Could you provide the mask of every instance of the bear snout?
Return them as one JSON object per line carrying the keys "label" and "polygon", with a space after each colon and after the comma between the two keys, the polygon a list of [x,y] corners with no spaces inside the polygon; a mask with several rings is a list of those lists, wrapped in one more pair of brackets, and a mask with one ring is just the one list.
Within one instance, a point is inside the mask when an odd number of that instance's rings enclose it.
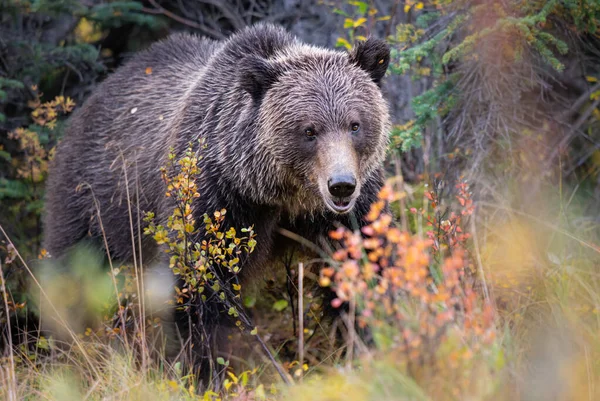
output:
{"label": "bear snout", "polygon": [[327,181],[326,190],[321,190],[321,194],[324,202],[328,209],[337,214],[344,214],[350,212],[354,206],[360,190],[355,175],[350,172],[332,174]]}
{"label": "bear snout", "polygon": [[328,187],[329,193],[333,196],[337,198],[346,198],[352,196],[356,188],[356,179],[353,174],[339,174],[335,175],[328,180]]}

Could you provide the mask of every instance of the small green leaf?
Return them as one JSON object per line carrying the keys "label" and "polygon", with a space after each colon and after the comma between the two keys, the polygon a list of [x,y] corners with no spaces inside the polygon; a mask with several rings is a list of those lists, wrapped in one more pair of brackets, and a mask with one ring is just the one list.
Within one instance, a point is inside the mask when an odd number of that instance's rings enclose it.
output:
{"label": "small green leaf", "polygon": [[37,344],[37,346],[39,349],[48,350],[50,347],[48,340],[43,336],[41,336],[38,341]]}
{"label": "small green leaf", "polygon": [[358,14],[360,14],[362,15],[366,13],[368,7],[368,3],[363,1],[351,1],[348,3],[358,8]]}
{"label": "small green leaf", "polygon": [[8,152],[0,150],[0,158],[5,159],[3,160],[9,161],[13,158],[11,156]]}
{"label": "small green leaf", "polygon": [[284,299],[276,301],[273,305],[273,309],[279,312],[280,312],[287,308],[288,304],[288,301]]}
{"label": "small green leaf", "polygon": [[248,296],[244,297],[244,306],[247,308],[253,308],[256,303],[256,297],[252,296]]}
{"label": "small green leaf", "polygon": [[333,13],[347,17],[350,16],[347,13],[342,10],[338,8],[334,8],[333,11]]}

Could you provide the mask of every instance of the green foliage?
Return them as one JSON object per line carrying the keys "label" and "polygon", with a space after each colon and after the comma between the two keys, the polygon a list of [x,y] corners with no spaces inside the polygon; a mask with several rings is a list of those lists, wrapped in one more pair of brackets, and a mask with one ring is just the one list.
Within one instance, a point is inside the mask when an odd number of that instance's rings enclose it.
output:
{"label": "green foliage", "polygon": [[86,10],[82,13],[82,17],[95,21],[101,24],[103,29],[117,28],[127,24],[134,24],[141,27],[145,27],[151,29],[158,29],[164,27],[164,22],[154,16],[143,13],[143,4],[138,1],[114,1],[112,2],[97,4]]}
{"label": "green foliage", "polygon": [[[578,181],[567,189],[565,176],[554,177],[536,148],[507,137],[494,144],[503,158],[491,172],[502,180],[501,188],[488,181],[475,181],[473,188],[487,187],[493,195],[474,209],[465,183],[456,193],[460,206],[453,215],[434,190],[424,189],[419,174],[433,172],[418,151],[403,156],[426,166],[406,183],[398,176],[393,182],[401,191],[382,196],[404,220],[393,222],[378,202],[362,235],[342,228],[332,234],[343,241],[332,256],[332,265],[315,275],[307,270],[305,280],[316,280],[337,292],[333,307],[346,302],[358,312],[343,314],[339,325],[346,346],[338,350],[320,316],[321,305],[311,303],[309,293],[295,304],[294,293],[271,287],[259,295],[240,293],[239,268],[257,243],[251,228],[239,231],[228,226],[226,209],[199,216],[193,212],[197,192],[194,179],[200,154],[190,149],[180,160],[173,155],[162,174],[174,207],[166,222],[147,214],[148,234],[165,249],[172,270],[181,280],[173,302],[185,310],[194,300],[207,301],[212,294],[221,312],[253,336],[265,333],[293,380],[307,376],[277,399],[330,399],[411,399],[428,400],[540,398],[539,385],[570,399],[598,399],[598,383],[600,290],[596,203],[600,152],[589,143],[597,143],[598,64],[582,66],[590,90],[572,113],[572,120],[588,118],[577,130],[585,132],[584,153],[576,173]],[[427,143],[437,134],[444,137],[469,93],[470,71],[489,66],[475,90],[491,81],[491,86],[522,66],[547,80],[563,77],[579,43],[596,56],[600,9],[598,0],[550,0],[475,2],[464,0],[403,1],[393,17],[373,8],[373,2],[351,1],[333,12],[341,16],[339,46],[348,48],[369,34],[379,35],[385,27],[393,48],[389,74],[409,76],[420,90],[410,96],[413,117],[394,126],[392,147],[407,151]],[[0,21],[3,27],[0,54],[0,222],[28,260],[39,237],[39,220],[47,165],[74,101],[79,106],[108,69],[116,68],[137,37],[162,28],[165,20],[149,12],[147,1],[7,0],[0,3]],[[0,355],[0,366],[9,366],[4,355],[15,355],[18,384],[11,388],[10,375],[0,375],[0,399],[182,399],[186,400],[271,399],[276,394],[266,371],[254,368],[253,360],[244,360],[243,374],[232,373],[237,358],[219,357],[216,364],[228,374],[221,392],[212,389],[199,393],[195,376],[179,363],[143,361],[138,350],[146,346],[144,329],[160,328],[160,323],[134,310],[144,300],[138,276],[121,265],[108,274],[91,255],[74,256],[80,269],[65,279],[54,275],[42,285],[55,307],[77,331],[90,323],[78,310],[105,311],[105,299],[117,291],[118,314],[109,310],[100,325],[104,331],[69,332],[74,348],[30,330],[22,336],[35,338],[30,344],[13,345],[16,352]],[[0,326],[24,320],[29,300],[16,280],[22,271],[13,246],[0,241],[7,305],[0,308]],[[504,173],[516,163],[505,156],[513,144],[525,171],[541,166],[550,191],[537,197],[529,193],[534,185],[519,186]],[[304,309],[304,359],[296,331],[283,329]],[[556,126],[525,130],[522,136],[550,144],[543,136]],[[475,156],[472,148],[457,150],[440,146],[439,157]],[[354,326],[364,327],[374,341],[363,343],[355,336]],[[258,326],[251,325],[242,305],[255,310]],[[491,97],[491,103],[521,92],[501,91]],[[525,90],[540,82],[517,75]],[[55,320],[50,305],[44,305],[44,321]],[[536,371],[558,380],[540,381]],[[113,284],[125,275],[125,289]],[[268,325],[258,320],[266,309]],[[526,206],[515,194],[527,194]],[[111,39],[117,32],[122,50]],[[338,369],[345,357],[347,369]],[[166,8],[173,2],[157,1]],[[477,156],[488,148],[476,148]]]}
{"label": "green foliage", "polygon": [[[141,1],[82,2],[73,0],[8,0],[0,3],[0,22],[3,26],[0,71],[0,133],[0,205],[0,224],[6,227],[14,240],[27,256],[37,253],[40,235],[40,216],[43,204],[44,186],[48,164],[52,157],[53,150],[64,131],[64,115],[71,111],[76,101],[80,105],[95,83],[106,72],[105,63],[117,54],[102,44],[114,28],[143,29],[149,32],[165,27],[164,20],[144,11]],[[59,106],[45,107],[59,98],[71,102],[67,110]],[[41,97],[50,102],[42,103]],[[35,113],[47,113],[41,117]]]}
{"label": "green foliage", "polygon": [[462,73],[453,68],[453,63],[474,61],[479,59],[479,47],[484,43],[495,43],[499,52],[507,55],[506,60],[511,63],[520,63],[525,52],[538,57],[545,64],[560,72],[565,68],[559,57],[566,55],[569,50],[564,32],[554,28],[553,21],[557,20],[574,25],[582,33],[597,33],[600,19],[600,4],[593,0],[581,1],[531,1],[519,3],[499,3],[476,5],[460,0],[442,2],[429,1],[435,8],[426,6],[413,24],[397,24],[395,35],[389,38],[394,47],[390,69],[391,74],[408,74],[414,79],[431,76],[431,89],[415,98],[412,103],[415,119],[394,127],[393,143],[403,151],[420,146],[424,130],[439,118],[443,118],[454,107],[456,98],[463,96],[454,85],[461,77]]}
{"label": "green foliage", "polygon": [[452,76],[445,80],[440,80],[440,83],[420,95],[414,97],[411,103],[412,108],[415,114],[416,118],[403,125],[395,125],[392,130],[392,144],[398,147],[403,151],[408,151],[412,148],[420,147],[422,136],[422,132],[439,116],[443,117],[454,105],[456,98],[452,93],[453,85]]}
{"label": "green foliage", "polygon": [[[6,101],[8,97],[7,90],[12,89],[23,89],[23,83],[17,80],[0,77],[0,104],[5,101]],[[6,122],[6,115],[0,112],[0,123]]]}

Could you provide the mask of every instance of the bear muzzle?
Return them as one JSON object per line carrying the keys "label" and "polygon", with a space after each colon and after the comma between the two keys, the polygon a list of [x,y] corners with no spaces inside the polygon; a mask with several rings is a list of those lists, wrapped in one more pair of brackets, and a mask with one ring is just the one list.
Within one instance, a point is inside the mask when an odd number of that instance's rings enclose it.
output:
{"label": "bear muzzle", "polygon": [[354,205],[354,201],[353,196],[356,190],[357,182],[356,184],[356,179],[353,174],[349,174],[337,174],[328,179],[327,187],[331,198],[326,200],[326,203],[329,208],[336,213],[342,214],[350,211]]}
{"label": "bear muzzle", "polygon": [[351,211],[360,192],[360,181],[358,175],[358,156],[350,138],[346,135],[333,135],[321,145],[319,152],[319,161],[318,169],[321,173],[319,179],[319,189],[324,202],[328,209],[337,214],[344,214]]}
{"label": "bear muzzle", "polygon": [[327,191],[321,191],[321,194],[326,205],[330,210],[337,214],[344,214],[350,212],[354,206],[358,193],[358,184],[355,176],[351,173],[338,173],[330,176],[327,181]]}

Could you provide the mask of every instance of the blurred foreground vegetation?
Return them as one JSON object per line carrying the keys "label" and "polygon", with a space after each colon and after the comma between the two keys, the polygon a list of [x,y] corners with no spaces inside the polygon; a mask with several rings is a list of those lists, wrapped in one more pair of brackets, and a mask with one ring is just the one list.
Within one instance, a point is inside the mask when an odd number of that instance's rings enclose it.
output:
{"label": "blurred foreground vegetation", "polygon": [[[0,398],[10,400],[154,399],[443,400],[600,400],[600,69],[600,3],[594,0],[506,1],[492,0],[362,1],[135,1],[7,0],[0,2],[0,203],[1,329]],[[39,247],[43,191],[48,165],[69,113],[82,103],[100,81],[131,54],[174,31],[186,30],[218,39],[259,19],[281,23],[308,41],[344,48],[370,34],[388,38],[394,53],[384,88],[395,119],[388,160],[389,182],[369,216],[370,224],[361,235],[345,229],[331,233],[339,245],[324,257],[328,267],[315,273],[294,263],[287,272],[272,273],[262,291],[234,288],[224,296],[237,302],[228,306],[230,314],[245,317],[243,310],[252,311],[253,329],[244,334],[232,330],[236,353],[216,360],[223,379],[203,389],[188,365],[168,362],[162,355],[161,321],[150,317],[152,292],[162,292],[150,278],[144,283],[138,266],[103,266],[99,257],[84,250],[72,256],[70,275],[32,276],[31,272],[45,254]],[[322,302],[314,290],[316,284],[336,291],[332,306],[349,310],[332,328],[322,319]],[[208,211],[210,224],[215,226],[215,249],[226,247],[236,234],[219,233],[219,215]],[[265,341],[278,362],[273,363],[255,343],[255,336]],[[299,297],[297,276],[303,271],[305,291]],[[148,234],[159,240],[164,229],[154,227]],[[191,277],[213,287],[211,277]],[[275,364],[292,385],[284,385]],[[381,213],[386,202],[394,215]],[[235,269],[234,256],[226,261]]]}

